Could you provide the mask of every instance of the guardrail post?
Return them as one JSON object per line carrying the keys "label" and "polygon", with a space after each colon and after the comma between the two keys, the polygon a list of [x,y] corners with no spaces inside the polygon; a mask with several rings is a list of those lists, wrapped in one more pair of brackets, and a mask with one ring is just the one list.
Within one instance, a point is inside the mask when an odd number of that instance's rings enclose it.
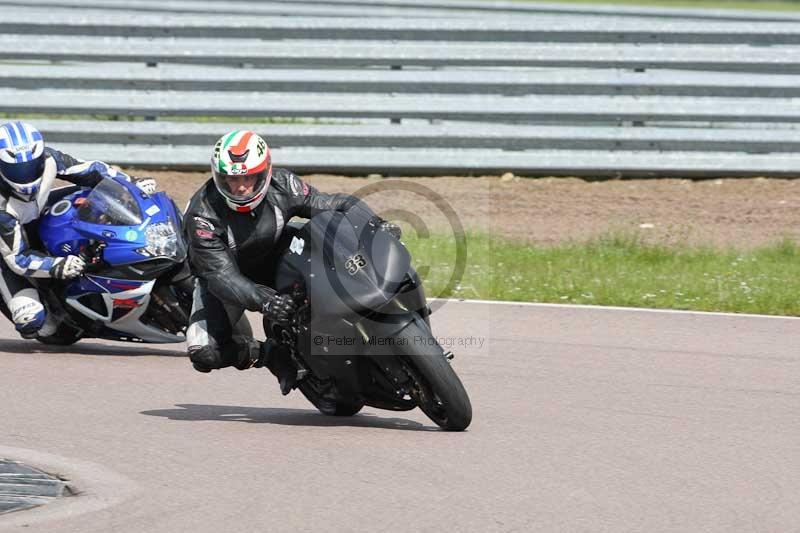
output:
{"label": "guardrail post", "polygon": [[[644,121],[632,121],[631,126],[636,127],[642,127],[645,125]],[[633,72],[638,73],[644,73],[646,72],[646,68],[640,67],[638,68],[634,68]]]}
{"label": "guardrail post", "polygon": [[[400,124],[401,122],[401,118],[390,118],[390,123],[395,124]],[[402,65],[391,65],[389,70],[402,70]]]}
{"label": "guardrail post", "polygon": [[[159,65],[158,64],[157,62],[147,62],[146,65],[149,68],[155,68]],[[146,121],[156,121],[156,117],[154,116],[145,116],[144,119]]]}

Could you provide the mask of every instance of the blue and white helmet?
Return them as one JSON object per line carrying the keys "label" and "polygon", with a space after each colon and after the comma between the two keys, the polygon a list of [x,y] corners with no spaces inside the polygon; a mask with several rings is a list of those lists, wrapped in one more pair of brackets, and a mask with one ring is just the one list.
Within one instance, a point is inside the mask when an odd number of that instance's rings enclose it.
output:
{"label": "blue and white helmet", "polygon": [[38,191],[42,180],[45,164],[44,141],[41,133],[31,125],[20,121],[14,121],[0,125],[0,177],[10,189],[11,194],[25,201],[29,201],[35,197]]}

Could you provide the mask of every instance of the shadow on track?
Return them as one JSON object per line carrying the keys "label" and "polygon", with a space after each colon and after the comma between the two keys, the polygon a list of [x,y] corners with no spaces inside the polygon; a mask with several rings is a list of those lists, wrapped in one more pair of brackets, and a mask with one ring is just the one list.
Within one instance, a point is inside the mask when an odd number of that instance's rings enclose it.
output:
{"label": "shadow on track", "polygon": [[75,354],[101,356],[125,357],[148,356],[181,357],[186,357],[186,352],[177,350],[154,349],[151,344],[104,344],[96,342],[81,342],[67,346],[46,345],[35,341],[25,340],[0,340],[0,353],[18,354],[22,353],[45,354]]}
{"label": "shadow on track", "polygon": [[419,431],[438,431],[438,427],[424,425],[415,421],[399,418],[382,418],[370,413],[361,413],[351,417],[340,417],[326,416],[313,409],[268,408],[216,405],[176,404],[179,409],[166,409],[142,411],[143,415],[165,417],[171,420],[196,421],[228,421],[254,423],[265,423],[294,426],[335,427],[347,426]]}

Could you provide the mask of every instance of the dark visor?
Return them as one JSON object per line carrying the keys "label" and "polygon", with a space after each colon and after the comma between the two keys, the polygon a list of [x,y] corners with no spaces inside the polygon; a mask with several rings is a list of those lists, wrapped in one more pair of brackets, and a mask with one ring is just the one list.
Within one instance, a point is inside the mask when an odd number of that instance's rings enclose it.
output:
{"label": "dark visor", "polygon": [[25,185],[34,182],[42,176],[45,162],[45,157],[41,156],[33,160],[19,163],[9,163],[4,161],[0,161],[0,174],[9,181],[19,185]]}

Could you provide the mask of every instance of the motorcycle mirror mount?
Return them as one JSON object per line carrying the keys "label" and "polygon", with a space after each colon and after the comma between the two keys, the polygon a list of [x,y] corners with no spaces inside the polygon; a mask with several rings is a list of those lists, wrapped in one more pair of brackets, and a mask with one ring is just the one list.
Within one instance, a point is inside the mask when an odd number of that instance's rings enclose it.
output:
{"label": "motorcycle mirror mount", "polygon": [[90,241],[88,245],[78,254],[83,258],[88,268],[96,269],[102,266],[103,262],[103,250],[107,247],[107,243],[104,241]]}

